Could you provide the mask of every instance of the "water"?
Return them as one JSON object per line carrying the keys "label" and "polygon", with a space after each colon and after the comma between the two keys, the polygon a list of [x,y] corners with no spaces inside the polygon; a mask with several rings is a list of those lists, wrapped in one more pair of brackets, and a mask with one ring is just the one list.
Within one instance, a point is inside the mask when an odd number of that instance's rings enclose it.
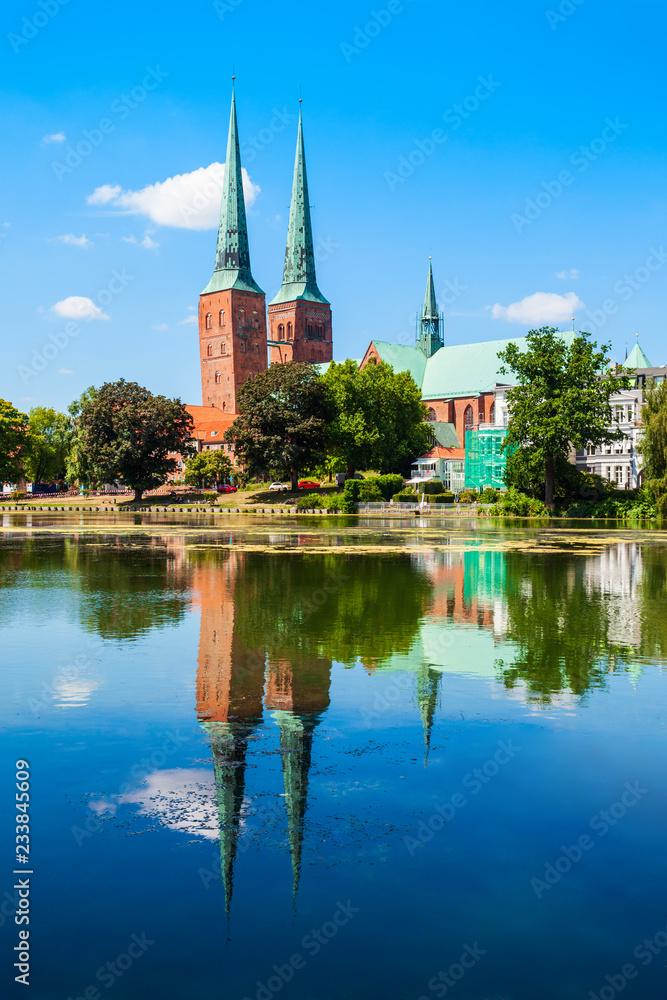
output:
{"label": "water", "polygon": [[[258,1000],[415,1000],[440,997],[480,1000],[663,998],[667,957],[664,847],[667,537],[660,533],[505,528],[501,525],[360,522],[347,530],[341,521],[227,523],[188,529],[179,517],[61,516],[8,517],[0,541],[0,595],[3,801],[13,801],[15,760],[28,760],[31,774],[30,979],[32,1000],[102,996]],[[13,923],[14,816],[3,808],[3,995],[23,995],[10,966],[19,928]]]}

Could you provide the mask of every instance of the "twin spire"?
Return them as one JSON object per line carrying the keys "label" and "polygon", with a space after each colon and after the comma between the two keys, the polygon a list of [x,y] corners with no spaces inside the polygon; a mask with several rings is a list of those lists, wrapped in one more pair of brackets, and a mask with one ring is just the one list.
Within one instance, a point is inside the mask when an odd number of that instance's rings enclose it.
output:
{"label": "twin spire", "polygon": [[[233,289],[263,293],[252,277],[250,259],[234,87],[233,88],[214,274],[202,294]],[[301,113],[300,107],[296,154],[283,277],[283,283],[273,303],[293,301],[298,298],[329,304],[317,287]]]}

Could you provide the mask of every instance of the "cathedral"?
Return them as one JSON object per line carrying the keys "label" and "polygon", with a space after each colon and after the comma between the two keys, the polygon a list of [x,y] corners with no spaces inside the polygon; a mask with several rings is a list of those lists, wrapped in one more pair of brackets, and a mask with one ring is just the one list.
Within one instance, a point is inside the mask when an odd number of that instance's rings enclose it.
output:
{"label": "cathedral", "polygon": [[215,407],[226,414],[237,413],[237,391],[247,379],[266,369],[269,363],[291,361],[330,362],[333,356],[331,307],[317,285],[301,113],[299,117],[296,152],[282,284],[276,296],[268,305],[268,323],[265,295],[252,276],[246,218],[235,97],[233,92],[216,254],[213,275],[200,296],[198,320],[203,407]]}

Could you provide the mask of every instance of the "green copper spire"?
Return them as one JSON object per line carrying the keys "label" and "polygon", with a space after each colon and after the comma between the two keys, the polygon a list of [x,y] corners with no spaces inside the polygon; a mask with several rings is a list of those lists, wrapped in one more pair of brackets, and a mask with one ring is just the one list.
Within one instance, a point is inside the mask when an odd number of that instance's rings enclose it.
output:
{"label": "green copper spire", "polygon": [[417,675],[417,701],[419,706],[424,734],[425,752],[424,765],[427,765],[430,748],[431,733],[439,698],[439,694],[442,677],[441,671],[428,667]]}
{"label": "green copper spire", "polygon": [[624,367],[630,369],[634,369],[651,368],[652,366],[650,362],[640,346],[637,339],[634,347],[624,363]]}
{"label": "green copper spire", "polygon": [[261,293],[251,274],[249,249],[236,111],[235,94],[233,89],[219,225],[216,257],[214,274],[202,294],[232,289],[236,289]]}
{"label": "green copper spire", "polygon": [[283,765],[283,775],[293,882],[293,902],[295,906],[300,878],[305,815],[307,806],[308,781],[311,761],[313,734],[318,718],[312,715],[300,716],[288,711],[278,710],[272,714],[280,729],[280,743]]}
{"label": "green copper spire", "polygon": [[429,266],[424,304],[421,312],[417,318],[417,344],[429,359],[444,343],[443,329],[444,325],[444,318],[439,314],[435,292],[431,261],[429,257]]}
{"label": "green copper spire", "polygon": [[311,221],[302,126],[301,110],[300,109],[297,142],[287,240],[282,287],[270,304],[294,301],[298,298],[329,305],[317,286]]}

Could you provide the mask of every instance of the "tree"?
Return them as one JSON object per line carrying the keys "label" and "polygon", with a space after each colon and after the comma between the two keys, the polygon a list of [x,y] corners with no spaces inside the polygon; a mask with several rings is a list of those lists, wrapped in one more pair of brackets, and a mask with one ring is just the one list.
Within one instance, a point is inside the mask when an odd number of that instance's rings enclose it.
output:
{"label": "tree", "polygon": [[269,471],[290,477],[292,489],[297,489],[300,472],[322,460],[324,456],[326,427],[333,413],[331,403],[317,370],[310,363],[290,362],[282,364],[272,364],[269,369],[246,381],[237,392],[239,416],[225,434],[225,441],[234,444],[236,456],[250,474],[263,474]]}
{"label": "tree", "polygon": [[122,379],[114,383],[106,383],[82,407],[78,422],[77,434],[81,451],[90,467],[94,469],[101,480],[112,482],[119,478],[135,491],[135,502],[140,501],[144,491],[162,485],[168,473],[176,469],[176,461],[168,453],[190,454],[193,423],[192,418],[180,400],[153,395],[146,389]]}
{"label": "tree", "polygon": [[34,483],[49,482],[65,475],[68,455],[72,444],[72,432],[70,418],[54,409],[40,406],[30,409],[28,427],[28,448],[25,463],[26,474]]}
{"label": "tree", "polygon": [[84,407],[96,397],[98,391],[94,386],[90,386],[80,397],[72,402],[68,407],[70,441],[66,461],[66,481],[71,484],[76,482],[78,485],[93,486],[102,480],[100,470],[94,467],[90,456],[83,447],[82,436],[78,434],[79,419]]}
{"label": "tree", "polygon": [[205,452],[199,452],[185,462],[184,480],[188,485],[202,488],[213,482],[217,484],[231,477],[232,469],[232,464],[228,456],[221,450]]}
{"label": "tree", "polygon": [[656,500],[659,517],[667,517],[667,382],[649,382],[645,394],[645,401],[642,411],[642,420],[644,427],[643,437],[638,447],[644,461],[644,476]]}
{"label": "tree", "polygon": [[610,443],[622,437],[622,432],[611,430],[612,414],[609,398],[621,389],[629,387],[629,378],[612,374],[609,368],[609,343],[598,349],[588,333],[582,332],[568,345],[554,327],[528,331],[527,348],[524,352],[513,342],[497,355],[504,364],[500,373],[512,372],[518,383],[506,393],[510,417],[507,435],[503,447],[520,446],[530,451],[544,472],[544,500],[547,507],[553,510],[555,485],[559,462],[567,459],[571,446],[580,449],[589,444]]}
{"label": "tree", "polygon": [[346,466],[346,474],[349,478],[358,469],[376,469],[382,473],[399,472],[430,447],[430,431],[425,423],[426,407],[422,402],[419,388],[410,374],[406,372],[395,373],[391,365],[385,363],[371,364],[360,370],[354,361],[348,360],[340,364],[332,363],[322,379],[335,404],[335,416],[329,429],[330,448]]}
{"label": "tree", "polygon": [[27,431],[28,419],[27,415],[17,410],[10,402],[0,399],[0,482],[9,482],[14,483],[24,474],[23,463],[26,454],[28,440]]}

